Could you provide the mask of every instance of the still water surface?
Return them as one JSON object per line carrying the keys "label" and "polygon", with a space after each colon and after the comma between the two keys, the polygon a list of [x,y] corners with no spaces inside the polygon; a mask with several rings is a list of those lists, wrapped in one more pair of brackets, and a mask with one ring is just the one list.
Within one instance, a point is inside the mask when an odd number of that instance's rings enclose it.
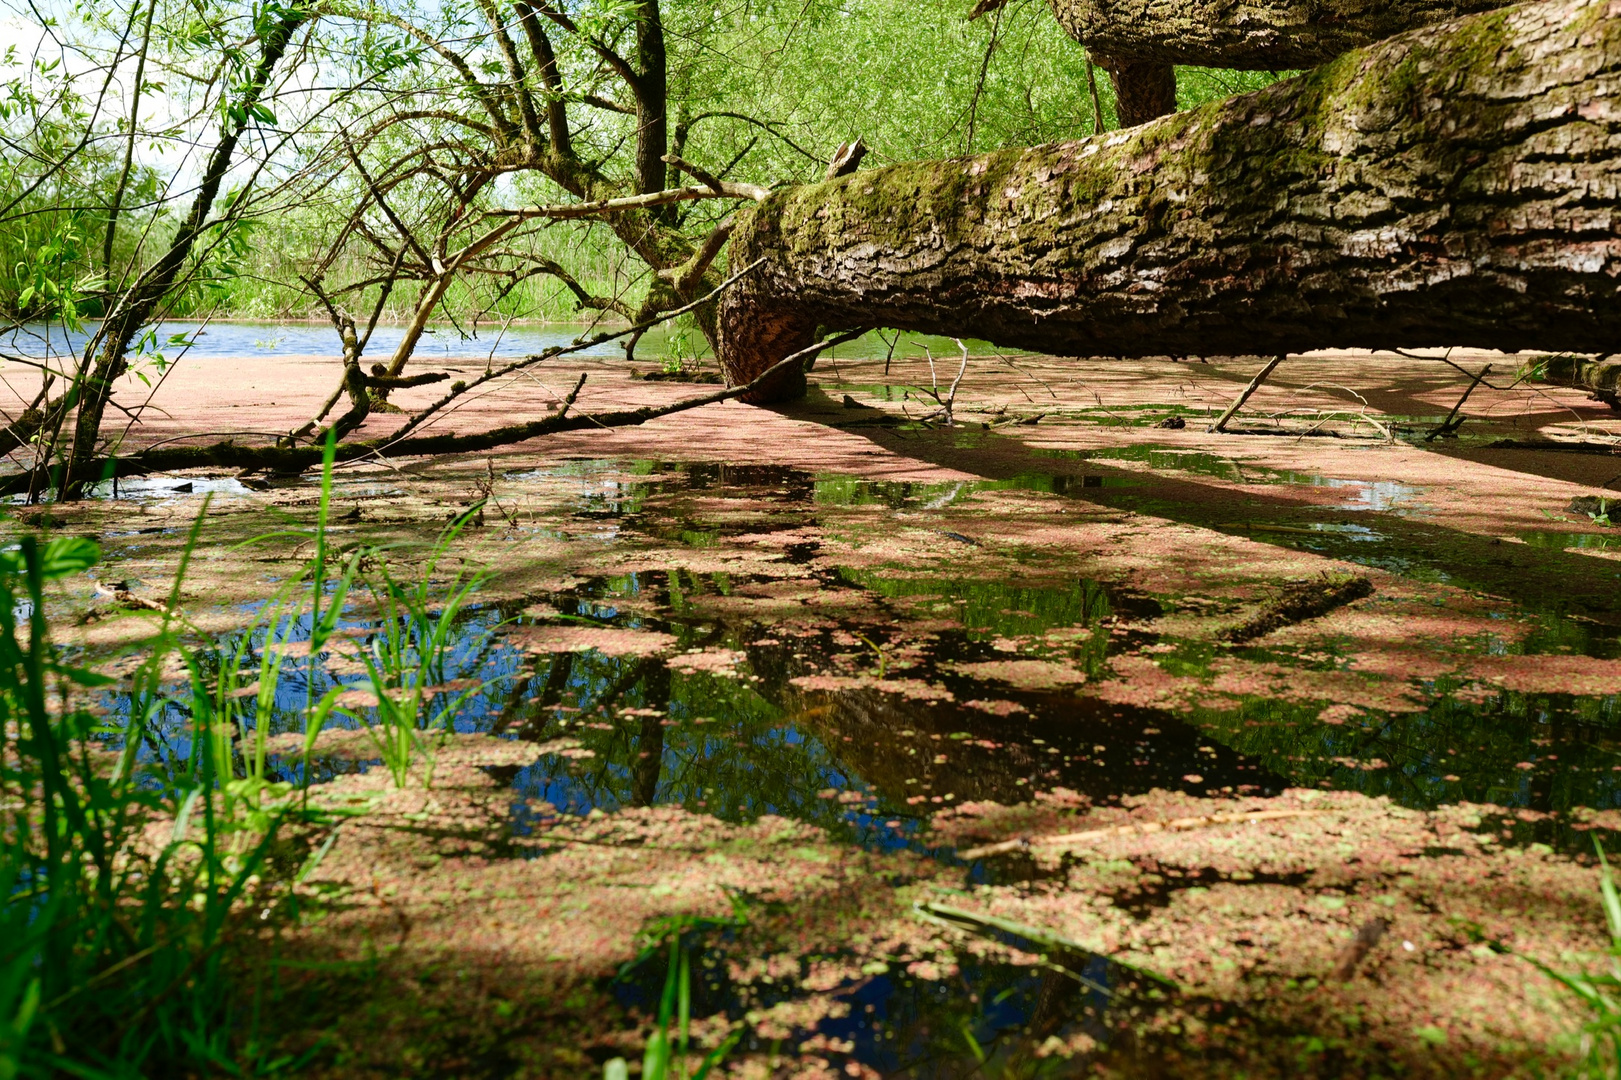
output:
{"label": "still water surface", "polygon": [[[251,323],[174,321],[152,326],[154,344],[148,348],[171,361],[181,356],[199,360],[228,358],[341,355],[341,341],[332,326],[314,323]],[[578,323],[524,324],[503,328],[497,323],[459,329],[444,325],[429,327],[412,355],[421,359],[512,359],[571,344],[578,339],[616,330],[619,326]],[[77,355],[89,335],[66,331],[58,325],[31,324],[20,329],[0,333],[0,349],[35,361]],[[638,357],[656,360],[673,352],[708,354],[702,336],[696,332],[659,327],[649,331],[638,346]],[[897,357],[920,357],[927,348],[939,359],[961,355],[951,339],[903,333],[893,349]],[[832,350],[835,356],[850,358],[883,358],[890,352],[890,339],[871,334]],[[376,327],[365,355],[376,360],[389,357],[404,335],[402,326],[384,324]],[[621,358],[624,354],[621,340],[587,347],[577,355],[600,358]],[[981,354],[989,349],[983,342],[967,341],[970,348]],[[169,344],[178,335],[190,345]]]}
{"label": "still water surface", "polygon": [[[1106,703],[1072,693],[998,685],[964,674],[961,665],[998,659],[997,641],[1055,635],[1069,642],[1067,660],[1096,680],[1114,655],[1152,645],[1166,671],[1197,673],[1212,663],[1213,647],[1138,629],[1161,612],[1159,601],[1077,576],[1060,589],[943,574],[925,578],[825,560],[815,539],[787,549],[825,595],[858,594],[877,611],[809,633],[783,634],[769,618],[716,615],[726,606],[704,602],[769,589],[771,580],[680,568],[592,578],[543,598],[552,613],[537,618],[534,598],[469,611],[439,683],[475,678],[486,685],[458,715],[457,729],[569,746],[526,767],[493,770],[510,786],[513,836],[526,836],[554,814],[669,804],[739,822],[770,813],[814,824],[847,843],[960,861],[929,840],[928,813],[969,799],[1019,803],[1036,791],[1069,788],[1102,802],[1156,788],[1201,793],[1213,788],[1268,795],[1292,786],[1358,790],[1416,808],[1467,800],[1546,810],[1621,805],[1621,704],[1613,697],[1536,694],[1455,695],[1447,678],[1426,685],[1427,708],[1336,724],[1319,721],[1320,706],[1253,695],[1229,706],[1176,713]],[[1044,1071],[1031,1049],[1056,1034],[1086,1033],[1103,1043],[1119,1028],[1110,1011],[1141,1006],[1145,992],[1129,973],[1093,956],[1059,958],[1068,972],[970,961],[951,982],[880,973],[850,989],[851,1014],[827,1021],[820,1033],[851,1044],[849,1058],[890,1076],[968,1076],[987,1059]],[[1087,479],[1033,474],[1008,480],[942,484],[876,482],[773,467],[602,462],[568,466],[579,487],[574,515],[611,526],[603,535],[664,534],[690,525],[664,517],[654,500],[673,491],[775,504],[814,517],[819,507],[877,504],[917,517],[993,486],[1099,496]],[[739,658],[728,670],[680,670],[660,656],[613,656],[598,651],[537,653],[512,646],[513,628],[558,623],[671,634],[674,652],[729,650]],[[853,649],[893,650],[905,639],[917,663],[904,674],[951,691],[934,702],[863,687],[807,693],[795,679],[829,669]],[[362,679],[315,659],[283,668],[271,728],[298,731],[309,694]],[[1612,642],[1552,613],[1541,630],[1514,650],[1608,654]],[[719,964],[701,969],[693,1011],[741,1013],[744,1007]],[[613,988],[623,1005],[648,1007],[664,982],[657,957],[627,970]],[[923,595],[958,627],[908,637]],[[1544,822],[1522,828],[1523,839],[1578,846],[1590,841]],[[701,547],[727,532],[760,532],[755,521],[682,534]],[[173,745],[154,744],[152,756],[187,757],[178,715]],[[1308,661],[1261,647],[1238,651],[1285,665]],[[356,766],[331,759],[311,764],[320,778]],[[963,703],[995,698],[1011,708],[999,716]],[[694,949],[719,947],[724,930],[693,940]],[[1346,538],[1347,551],[1396,541]],[[284,638],[307,638],[306,625],[282,625]],[[1313,548],[1319,541],[1285,534],[1283,541]],[[371,625],[358,617],[349,624],[362,640]],[[297,780],[301,765],[289,760],[283,775]],[[1342,660],[1326,654],[1308,662],[1334,666]],[[975,864],[970,877],[1003,872]]]}

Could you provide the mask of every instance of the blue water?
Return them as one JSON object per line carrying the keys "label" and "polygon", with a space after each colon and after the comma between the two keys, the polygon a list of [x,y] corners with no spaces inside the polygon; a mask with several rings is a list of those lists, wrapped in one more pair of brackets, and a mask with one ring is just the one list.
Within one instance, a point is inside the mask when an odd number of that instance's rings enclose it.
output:
{"label": "blue water", "polygon": [[[206,324],[187,322],[164,322],[152,329],[153,342],[146,350],[173,360],[183,355],[192,359],[299,356],[341,356],[341,340],[329,325],[310,323],[257,324],[217,322]],[[424,335],[413,355],[424,358],[515,358],[539,352],[549,347],[570,345],[577,338],[618,327],[593,327],[583,324],[526,325],[510,327],[503,333],[499,324],[480,327],[475,335],[465,335],[450,327],[431,327]],[[0,350],[38,360],[77,354],[97,325],[88,322],[85,333],[65,331],[62,327],[36,324],[0,334]],[[367,345],[366,356],[386,360],[403,337],[403,326],[378,325]],[[622,357],[622,346],[616,341],[582,349],[582,356]],[[170,343],[175,336],[183,336],[189,345]]]}
{"label": "blue water", "polygon": [[[144,352],[158,354],[171,361],[183,356],[190,359],[341,355],[341,341],[332,326],[320,323],[256,323],[174,321],[150,327]],[[433,326],[424,335],[412,355],[424,359],[512,359],[571,344],[578,339],[619,330],[621,326],[572,323],[513,325],[503,331],[498,322],[474,327]],[[57,325],[33,324],[0,333],[0,351],[38,361],[78,355],[97,324],[89,322],[85,332],[70,332]],[[892,352],[896,359],[921,358],[927,350],[947,366],[960,355],[952,339],[903,333]],[[870,334],[831,351],[838,358],[881,359],[890,354],[890,338]],[[658,327],[645,334],[638,347],[638,358],[649,360],[666,356],[684,332]],[[369,360],[387,359],[403,337],[403,326],[378,325],[367,345],[366,355]],[[623,357],[622,339],[585,348],[575,355],[603,358]],[[705,352],[703,337],[688,330],[680,343],[685,351]],[[965,342],[978,355],[990,349],[980,341]],[[942,369],[944,379],[953,373]]]}

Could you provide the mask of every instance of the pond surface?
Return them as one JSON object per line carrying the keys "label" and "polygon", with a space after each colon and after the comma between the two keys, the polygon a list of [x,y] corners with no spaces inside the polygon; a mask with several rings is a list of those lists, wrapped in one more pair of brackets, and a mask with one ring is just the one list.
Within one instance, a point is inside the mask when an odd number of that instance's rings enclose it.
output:
{"label": "pond surface", "polygon": [[[701,555],[738,538],[793,534],[771,574],[718,569],[699,557],[661,569],[581,577],[573,586],[490,602],[462,617],[427,715],[480,686],[456,711],[455,729],[541,743],[550,751],[532,765],[491,770],[510,790],[512,836],[522,839],[561,816],[670,804],[737,823],[773,815],[815,825],[846,844],[962,863],[928,828],[932,813],[969,802],[1022,803],[1041,793],[1074,793],[1098,805],[1157,789],[1200,795],[1275,795],[1289,788],[1350,789],[1418,809],[1468,801],[1546,812],[1621,806],[1621,705],[1616,696],[1482,689],[1462,676],[1414,680],[1418,708],[1332,710],[1333,701],[1249,691],[1179,709],[1124,704],[1088,694],[1120,657],[1148,657],[1170,677],[1205,677],[1231,661],[1312,675],[1347,671],[1353,657],[1332,645],[1229,647],[1152,628],[1186,597],[1152,595],[1081,575],[975,573],[972,555],[982,542],[930,521],[931,514],[986,493],[1018,491],[1135,500],[1130,477],[1032,473],[998,481],[882,482],[778,468],[644,462],[589,462],[506,474],[505,481],[574,484],[571,522],[605,544],[653,541]],[[878,971],[848,991],[849,1013],[815,1028],[851,1061],[893,1076],[967,1076],[985,1063],[1058,1070],[1065,1060],[1032,1056],[1053,1038],[1110,1043],[1110,1010],[1151,1008],[1154,995],[1099,957],[1073,956],[1050,968],[979,962],[944,982]],[[814,528],[819,512],[876,507],[964,551],[956,570],[922,572],[842,557]],[[1392,569],[1438,558],[1368,526],[1332,522],[1253,537]],[[283,668],[268,721],[273,732],[300,730],[307,702],[335,685],[361,686],[364,675],[337,650]],[[1533,632],[1481,645],[1495,655],[1616,656],[1614,637],[1556,614],[1538,614]],[[740,1016],[763,1001],[729,984],[719,965],[695,991],[699,1007]],[[1555,816],[1509,826],[1516,838],[1579,851],[1591,841]],[[646,1006],[663,983],[662,961],[654,957],[612,984],[621,1004]],[[1337,481],[1351,489],[1352,511],[1395,510],[1411,491]],[[359,613],[347,622],[345,646],[367,647],[379,626]],[[1232,463],[1141,457],[1149,464],[1218,474]],[[968,865],[971,881],[1030,871],[991,861]],[[354,762],[329,757],[310,762],[316,780],[355,769]],[[307,625],[294,621],[276,628],[279,640],[306,640]],[[149,753],[182,759],[190,750],[180,739]],[[360,705],[343,724],[375,722],[375,712]],[[228,634],[217,643],[217,663],[240,643]],[[263,652],[271,632],[257,628],[249,655]],[[296,780],[303,765],[287,760],[284,775]]]}

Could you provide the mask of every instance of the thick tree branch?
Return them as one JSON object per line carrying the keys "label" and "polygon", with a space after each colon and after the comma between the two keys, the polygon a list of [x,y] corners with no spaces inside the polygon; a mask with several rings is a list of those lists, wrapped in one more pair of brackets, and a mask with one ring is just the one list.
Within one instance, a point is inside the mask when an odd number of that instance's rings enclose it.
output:
{"label": "thick tree branch", "polygon": [[573,19],[546,0],[539,0],[533,6],[555,24],[581,41],[633,88],[640,77],[629,62],[599,41],[582,32]]}
{"label": "thick tree branch", "polygon": [[1311,67],[1344,53],[1410,30],[1503,6],[1502,0],[1319,0],[1131,0],[1050,0],[1055,17],[1071,36],[1113,64],[1136,63],[1178,64],[1277,71]]}
{"label": "thick tree branch", "polygon": [[735,215],[728,215],[711,232],[690,260],[682,266],[659,272],[659,276],[670,283],[678,294],[685,294],[697,285],[719,254],[730,237],[735,224]]}
{"label": "thick tree branch", "polygon": [[510,93],[517,102],[526,148],[531,156],[537,154],[544,141],[534,100],[529,90],[526,73],[514,43],[493,0],[478,0],[479,6],[491,28],[509,76]]}
{"label": "thick tree branch", "polygon": [[[869,331],[866,327],[831,336],[778,361],[751,383],[663,405],[571,415],[567,410],[586,379],[582,376],[558,413],[544,419],[505,426],[477,433],[430,435],[338,444],[334,460],[345,463],[371,457],[410,457],[480,452],[546,435],[570,431],[636,426],[670,415],[750,395],[784,373],[798,369],[819,351],[856,338]],[[228,441],[201,447],[165,447],[97,463],[101,471],[119,477],[186,468],[216,467],[249,471],[266,470],[291,475],[321,464],[325,452],[321,446],[289,447],[252,447]],[[27,482],[26,473],[0,483],[0,492],[14,491]]]}
{"label": "thick tree branch", "polygon": [[545,89],[548,129],[552,152],[562,158],[574,158],[574,153],[561,72],[555,52],[539,21],[534,8],[523,0],[516,0],[514,5]]}

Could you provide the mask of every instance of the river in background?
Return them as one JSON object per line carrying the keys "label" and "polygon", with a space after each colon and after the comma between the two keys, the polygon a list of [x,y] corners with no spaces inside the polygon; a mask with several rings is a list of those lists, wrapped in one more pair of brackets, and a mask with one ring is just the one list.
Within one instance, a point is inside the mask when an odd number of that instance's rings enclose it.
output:
{"label": "river in background", "polygon": [[[173,360],[183,357],[194,359],[301,356],[340,356],[342,343],[330,325],[311,323],[265,323],[173,321],[156,325],[143,350]],[[429,327],[412,355],[418,360],[515,359],[618,328],[579,322],[457,328],[446,324]],[[0,350],[39,362],[79,353],[96,324],[90,323],[86,332],[70,332],[57,325],[33,324],[0,333]],[[885,358],[892,352],[897,358],[922,357],[928,349],[937,359],[960,356],[953,339],[902,333],[898,339],[873,333],[834,349],[834,357],[857,359]],[[701,334],[692,329],[657,327],[643,337],[637,348],[638,358],[651,362],[674,356],[707,358],[709,351]],[[376,361],[388,358],[403,337],[403,326],[379,325],[368,344],[366,356]],[[623,358],[623,338],[584,348],[578,355],[600,358]],[[970,350],[982,355],[991,349],[984,342],[965,341]]]}

